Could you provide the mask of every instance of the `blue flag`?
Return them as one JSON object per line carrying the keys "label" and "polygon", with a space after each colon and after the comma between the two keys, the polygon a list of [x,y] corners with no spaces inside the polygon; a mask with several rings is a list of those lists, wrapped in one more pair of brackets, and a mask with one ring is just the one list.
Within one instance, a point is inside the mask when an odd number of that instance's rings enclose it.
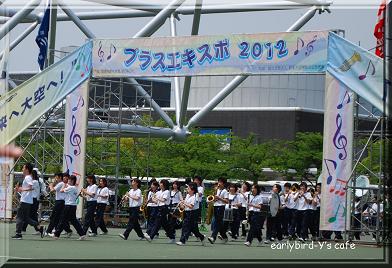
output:
{"label": "blue flag", "polygon": [[50,10],[49,6],[46,10],[39,28],[38,34],[35,40],[40,50],[38,58],[38,62],[39,64],[40,70],[43,70],[45,62],[46,56],[47,58],[48,41],[48,37],[50,18]]}

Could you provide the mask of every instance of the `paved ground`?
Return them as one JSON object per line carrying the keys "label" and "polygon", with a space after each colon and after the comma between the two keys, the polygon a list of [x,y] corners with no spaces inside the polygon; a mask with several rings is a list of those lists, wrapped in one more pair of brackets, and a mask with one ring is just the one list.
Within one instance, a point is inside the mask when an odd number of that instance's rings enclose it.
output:
{"label": "paved ground", "polygon": [[[275,260],[294,259],[313,259],[362,260],[382,260],[384,252],[382,248],[355,244],[354,249],[346,248],[338,249],[334,247],[346,245],[327,241],[322,248],[318,242],[305,244],[298,244],[297,248],[288,249],[287,244],[280,244],[256,246],[257,242],[249,248],[243,245],[244,240],[223,244],[218,240],[215,245],[208,244],[204,247],[192,237],[186,245],[181,247],[174,244],[167,244],[167,239],[162,237],[151,243],[144,241],[138,241],[134,232],[126,242],[116,235],[124,229],[109,229],[109,235],[90,238],[86,241],[77,241],[77,234],[70,238],[63,238],[56,240],[49,238],[42,239],[38,236],[31,235],[32,231],[31,226],[22,240],[12,240],[8,238],[14,234],[15,224],[0,224],[3,253],[0,252],[4,257],[4,248],[8,247],[8,254],[11,259],[19,260],[40,259],[64,259],[103,260],[150,259],[164,259],[168,260],[193,259],[197,256],[204,259],[245,260],[262,260],[271,259]],[[290,244],[296,246],[291,240]],[[179,229],[176,236],[180,235]],[[161,236],[165,233],[161,230]]]}

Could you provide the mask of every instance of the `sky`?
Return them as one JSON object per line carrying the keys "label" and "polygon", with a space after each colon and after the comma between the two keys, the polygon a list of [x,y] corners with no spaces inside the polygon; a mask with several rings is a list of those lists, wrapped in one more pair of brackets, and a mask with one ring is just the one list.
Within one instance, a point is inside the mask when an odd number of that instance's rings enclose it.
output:
{"label": "sky", "polygon": [[[354,43],[359,44],[366,49],[371,49],[375,47],[375,39],[373,35],[374,26],[377,20],[377,10],[381,0],[335,0],[330,8],[331,13],[316,14],[301,30],[321,30],[342,29],[346,31],[345,37]],[[202,15],[201,20],[199,34],[204,35],[239,33],[283,32],[306,12],[307,8],[298,9],[279,11],[263,11],[240,13]],[[130,19],[120,19],[84,21],[89,28],[98,38],[130,38],[152,18],[132,18]],[[18,46],[12,51],[9,61],[9,72],[29,72],[38,70],[37,58],[38,54],[38,48],[34,40],[39,27]],[[80,46],[85,42],[86,38],[80,30],[71,22],[59,22],[57,26],[56,49],[60,51],[62,47],[71,46]],[[112,10],[124,9],[124,7],[111,7],[107,5],[101,5],[81,0],[66,0],[65,2],[74,8],[76,12]],[[202,4],[246,4],[251,6],[260,3],[291,3],[287,1],[270,0],[266,1],[254,0],[204,0]],[[190,35],[193,16],[189,15],[180,15],[180,19],[177,23],[177,29],[178,35]],[[0,0],[3,3],[0,8],[5,7],[20,9],[28,0]],[[11,32],[11,42],[31,24],[25,23],[17,25]],[[155,36],[166,36],[170,35],[169,19],[164,26],[153,35]],[[134,1],[124,0],[103,0],[120,3],[129,2],[140,4],[141,0]],[[156,4],[164,4],[171,1],[165,0],[154,0],[148,2]],[[295,2],[302,3],[319,1],[324,2],[329,0],[295,0]],[[183,5],[193,5],[195,0],[187,0]],[[0,42],[0,49],[4,49],[4,37]],[[34,12],[38,14],[43,11],[42,7]],[[43,5],[48,0],[42,0]],[[89,0],[95,2],[100,0]]]}

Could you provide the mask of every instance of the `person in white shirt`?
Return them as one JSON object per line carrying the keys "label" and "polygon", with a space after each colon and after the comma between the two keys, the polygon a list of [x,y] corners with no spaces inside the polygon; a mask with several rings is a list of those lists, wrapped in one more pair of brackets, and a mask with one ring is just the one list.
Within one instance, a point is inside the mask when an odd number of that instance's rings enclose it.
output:
{"label": "person in white shirt", "polygon": [[314,212],[314,225],[315,233],[316,237],[319,237],[320,229],[319,231],[320,215],[320,210],[321,192],[321,183],[317,183],[316,185],[316,189],[314,197],[312,202],[316,205],[316,209]]}
{"label": "person in white shirt", "polygon": [[309,205],[308,211],[309,223],[309,229],[312,236],[312,240],[315,241],[317,240],[317,235],[316,237],[317,229],[318,229],[316,225],[317,209],[318,199],[318,194],[317,194],[315,189],[314,188],[310,188],[308,191],[311,195],[312,200]]}
{"label": "person in white shirt", "polygon": [[[50,221],[48,226],[46,229],[45,235],[54,236],[54,234],[52,234],[53,229],[58,225],[65,206],[65,193],[61,192],[60,191],[65,183],[66,184],[67,184],[69,176],[66,172],[66,174],[61,173],[57,173],[56,175],[55,173],[55,184],[50,182],[49,187],[50,192],[55,192],[55,203],[50,217]],[[64,230],[66,231],[68,236],[72,236],[72,229],[71,231],[68,221],[64,226]]]}
{"label": "person in white shirt", "polygon": [[251,186],[248,182],[244,182],[242,185],[240,192],[242,205],[243,206],[239,207],[239,211],[241,222],[241,235],[244,239],[246,236],[246,226],[248,222],[247,215],[247,203],[251,193]]}
{"label": "person in white shirt", "polygon": [[294,201],[298,200],[297,217],[297,223],[299,223],[300,228],[299,226],[300,234],[299,241],[304,242],[307,238],[308,234],[309,222],[309,213],[310,205],[313,199],[310,192],[307,192],[307,184],[303,182],[300,185],[299,195],[298,193],[297,198],[298,199],[294,199]]}
{"label": "person in white shirt", "polygon": [[44,230],[43,226],[40,226],[38,221],[31,219],[30,215],[31,207],[33,203],[33,180],[31,175],[33,170],[33,167],[31,163],[26,163],[23,167],[22,172],[25,177],[22,184],[22,187],[16,186],[14,191],[21,193],[19,209],[17,210],[16,223],[16,234],[11,238],[19,240],[22,239],[22,231],[24,223],[26,222],[36,228],[36,230],[39,230],[42,238],[44,234]]}
{"label": "person in white shirt", "polygon": [[211,244],[214,244],[216,240],[218,233],[220,234],[222,238],[224,243],[227,243],[228,239],[226,233],[225,225],[223,221],[225,206],[225,205],[229,203],[228,199],[228,195],[229,195],[225,187],[227,181],[226,179],[222,177],[218,179],[218,187],[216,193],[214,197],[214,225],[211,236],[207,238]]}
{"label": "person in white shirt", "polygon": [[233,220],[232,222],[226,221],[224,222],[226,230],[230,229],[228,233],[232,238],[235,242],[238,238],[241,219],[239,213],[239,208],[243,207],[242,206],[243,200],[242,194],[238,193],[238,186],[233,183],[229,185],[229,192],[228,199],[229,203],[225,205],[225,209],[232,209],[233,211]]}
{"label": "person in white shirt", "polygon": [[192,232],[197,238],[199,238],[203,246],[205,245],[205,236],[200,233],[197,227],[197,216],[196,212],[199,204],[198,200],[197,191],[198,191],[196,183],[189,183],[187,190],[188,193],[185,200],[181,201],[180,205],[184,210],[184,218],[182,226],[182,232],[181,236],[180,241],[176,243],[176,244],[181,246],[185,244],[189,237]]}
{"label": "person in white shirt", "polygon": [[[38,175],[36,169],[34,168],[31,175],[33,180],[33,184],[32,189],[33,187],[32,193],[33,199],[33,203],[31,207],[30,214],[30,218],[37,222],[39,222],[38,217],[39,199],[40,191],[40,187]],[[28,224],[29,223],[25,222],[23,228],[22,232],[26,232]],[[35,235],[40,235],[40,233],[36,226],[35,228],[34,226],[36,232],[32,234]]]}
{"label": "person in white shirt", "polygon": [[131,183],[131,189],[126,193],[125,198],[129,200],[129,220],[126,229],[123,234],[119,234],[119,235],[122,239],[127,240],[131,231],[134,229],[140,240],[149,238],[145,237],[141,229],[139,222],[139,213],[140,207],[143,201],[143,198],[141,190],[140,191],[141,181],[138,179],[133,179]]}
{"label": "person in white shirt", "polygon": [[97,206],[97,195],[96,197],[98,187],[96,184],[96,179],[94,175],[88,175],[87,178],[87,184],[88,186],[86,188],[81,190],[82,195],[86,200],[86,207],[87,211],[86,212],[84,221],[83,226],[84,231],[87,233],[88,229],[90,228],[92,233],[88,235],[93,237],[97,236],[97,229],[94,218]]}
{"label": "person in white shirt", "polygon": [[252,186],[252,191],[251,189],[252,194],[249,197],[248,204],[248,208],[250,213],[250,217],[249,221],[250,223],[250,227],[246,240],[247,241],[243,244],[249,247],[251,244],[254,238],[257,238],[259,242],[259,245],[262,241],[261,230],[262,229],[261,222],[262,222],[261,207],[263,206],[263,202],[262,198],[260,194],[261,190],[259,185],[256,184]]}
{"label": "person in white shirt", "polygon": [[[154,225],[154,219],[159,216],[158,215],[158,208],[157,203],[153,202],[153,200],[155,197],[157,193],[159,188],[159,184],[157,181],[153,181],[150,185],[150,189],[148,193],[146,202],[147,216],[147,233],[150,233]],[[159,233],[155,235],[159,237]]]}
{"label": "person in white shirt", "polygon": [[59,239],[61,233],[64,229],[64,223],[69,222],[73,225],[79,235],[80,236],[78,240],[86,240],[86,233],[83,229],[82,226],[76,217],[77,200],[80,194],[78,189],[75,185],[77,180],[77,176],[71,175],[68,181],[68,185],[64,184],[60,192],[66,193],[65,200],[65,206],[64,211],[61,217],[59,225],[56,228],[54,235],[54,239]]}
{"label": "person in white shirt", "polygon": [[204,205],[203,201],[204,193],[204,188],[202,184],[203,180],[200,176],[195,176],[193,180],[194,184],[195,182],[197,186],[197,191],[195,194],[197,198],[198,204],[199,202],[198,210],[194,213],[197,213],[197,223],[202,222],[201,220],[201,216],[202,208]]}
{"label": "person in white shirt", "polygon": [[168,189],[169,187],[169,182],[163,178],[159,183],[160,189],[152,200],[152,202],[158,204],[158,212],[157,216],[153,219],[154,223],[152,229],[148,232],[144,234],[148,242],[152,241],[162,226],[165,231],[166,236],[169,238],[169,243],[175,243],[175,231],[173,227],[169,225],[168,218],[168,207],[170,203],[170,193]]}
{"label": "person in white shirt", "polygon": [[172,189],[170,192],[170,196],[171,202],[170,200],[169,210],[170,212],[168,218],[169,216],[169,224],[175,228],[173,229],[181,229],[181,225],[177,222],[179,222],[177,213],[175,215],[175,210],[178,204],[182,201],[183,201],[183,197],[181,192],[180,190],[180,186],[178,181],[174,181],[172,184]]}
{"label": "person in white shirt", "polygon": [[298,236],[295,234],[300,232],[300,231],[297,227],[297,214],[299,189],[299,185],[295,182],[291,187],[289,194],[285,196],[286,209],[287,208],[288,209],[289,217],[289,240],[294,240]]}
{"label": "person in white shirt", "polygon": [[290,212],[288,207],[287,209],[287,202],[288,196],[290,193],[291,183],[286,182],[283,188],[284,188],[283,192],[280,197],[281,197],[281,201],[283,209],[281,226],[282,228],[282,233],[285,239],[286,238],[289,236],[289,230],[290,216]]}
{"label": "person in white shirt", "polygon": [[107,181],[104,177],[99,180],[99,186],[96,193],[97,199],[96,221],[96,227],[101,229],[100,235],[106,235],[108,232],[104,220],[104,214],[106,207],[109,203],[109,190],[107,186]]}

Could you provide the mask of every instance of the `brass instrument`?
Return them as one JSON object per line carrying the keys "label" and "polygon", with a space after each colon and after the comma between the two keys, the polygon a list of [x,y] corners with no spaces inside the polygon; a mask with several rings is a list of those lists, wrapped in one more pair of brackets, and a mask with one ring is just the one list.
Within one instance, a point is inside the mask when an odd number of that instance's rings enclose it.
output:
{"label": "brass instrument", "polygon": [[296,193],[297,189],[294,185],[293,185],[290,190],[292,193]]}
{"label": "brass instrument", "polygon": [[[176,206],[173,211],[173,212],[170,213],[172,217],[179,218],[183,219],[183,214],[185,210],[185,207],[181,207],[182,204],[183,206],[184,201],[180,201]],[[179,213],[176,213],[177,209]]]}
{"label": "brass instrument", "polygon": [[126,207],[126,203],[127,205],[126,201],[128,200],[128,192],[126,192],[121,199],[119,206],[122,207]]}
{"label": "brass instrument", "polygon": [[154,192],[149,199],[145,202],[143,203],[139,210],[145,215],[143,216],[147,216],[145,214],[146,207],[147,209],[147,204],[151,202],[152,199],[154,199],[156,194]]}
{"label": "brass instrument", "polygon": [[214,191],[214,195],[209,195],[207,198],[208,205],[207,210],[206,219],[205,221],[207,225],[211,224],[212,220],[212,218],[214,211],[214,204],[213,206],[215,199],[215,195],[217,194],[218,188],[217,186]]}

